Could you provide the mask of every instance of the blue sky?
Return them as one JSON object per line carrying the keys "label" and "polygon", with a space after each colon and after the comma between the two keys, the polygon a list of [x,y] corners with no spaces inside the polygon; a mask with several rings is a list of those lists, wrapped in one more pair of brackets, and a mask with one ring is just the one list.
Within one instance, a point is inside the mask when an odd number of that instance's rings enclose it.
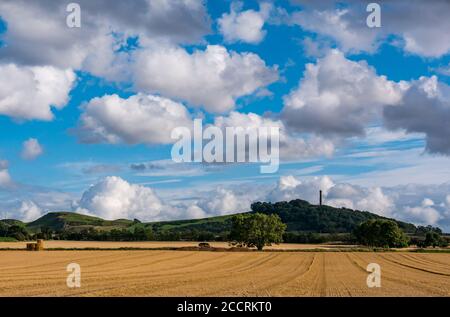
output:
{"label": "blue sky", "polygon": [[[449,147],[448,143],[449,93],[450,40],[447,21],[438,20],[450,7],[442,1],[431,1],[426,9],[439,15],[434,21],[424,18],[414,22],[414,14],[424,4],[412,1],[410,9],[392,4],[381,7],[382,26],[373,30],[360,23],[368,15],[363,5],[353,3],[316,6],[296,1],[257,2],[210,1],[194,4],[180,0],[163,9],[142,0],[142,19],[130,19],[113,6],[109,8],[100,1],[93,5],[80,0],[82,28],[67,28],[64,0],[49,8],[43,0],[27,6],[24,1],[6,1],[0,5],[1,24],[0,81],[6,88],[0,90],[0,185],[0,211],[8,216],[29,220],[51,210],[71,210],[110,218],[139,216],[147,221],[207,216],[248,210],[251,201],[302,198],[316,202],[315,190],[324,189],[330,204],[368,210],[420,224],[431,224],[450,228]],[[153,110],[131,101],[134,95],[155,96],[151,107],[160,107],[161,98],[177,104],[179,111],[186,111],[187,121],[200,116],[212,125],[219,116],[232,123],[232,112],[244,119],[250,113],[282,125],[288,142],[289,156],[283,157],[278,173],[261,175],[258,164],[213,165],[189,163],[177,165],[170,160],[171,142],[147,136],[175,123],[167,113],[159,121]],[[149,126],[136,133],[133,119],[117,116],[112,112],[118,105],[106,106],[116,93],[124,103],[149,115]],[[216,75],[206,60],[217,57],[227,76]],[[27,156],[25,142],[31,139],[35,146]],[[46,70],[45,80],[37,75],[36,67]],[[19,22],[28,18],[29,29],[25,31]],[[318,90],[314,92],[304,88],[315,82]],[[28,84],[27,76],[32,76],[39,84]],[[354,126],[343,118],[354,118]],[[222,100],[231,96],[231,104]],[[57,78],[59,85],[47,78]]]}

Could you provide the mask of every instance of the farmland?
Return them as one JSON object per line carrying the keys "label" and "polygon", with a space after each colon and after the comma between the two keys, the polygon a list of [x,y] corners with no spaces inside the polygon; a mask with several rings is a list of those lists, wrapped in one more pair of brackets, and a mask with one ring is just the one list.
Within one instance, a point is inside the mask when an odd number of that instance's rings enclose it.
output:
{"label": "farmland", "polygon": [[[27,252],[23,251],[0,251],[0,296],[450,296],[450,254],[392,252],[388,253],[360,252],[226,252],[119,250],[89,251],[66,251]],[[379,263],[382,272],[380,288],[367,288],[366,281],[368,274],[365,269],[369,263]],[[81,266],[81,288],[68,288],[66,284],[67,273],[66,266],[74,262]]]}

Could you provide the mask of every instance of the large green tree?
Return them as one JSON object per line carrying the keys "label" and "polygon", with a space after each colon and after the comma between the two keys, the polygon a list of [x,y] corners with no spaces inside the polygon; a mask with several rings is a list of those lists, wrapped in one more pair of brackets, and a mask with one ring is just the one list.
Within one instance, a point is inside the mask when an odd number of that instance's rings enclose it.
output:
{"label": "large green tree", "polygon": [[404,233],[398,226],[396,222],[390,220],[380,219],[371,219],[361,224],[355,229],[354,233],[359,243],[365,245],[373,247],[407,247],[409,239]]}
{"label": "large green tree", "polygon": [[264,246],[274,243],[281,243],[283,235],[286,229],[286,225],[281,220],[279,216],[275,214],[267,215],[259,213],[255,213],[251,214],[241,214],[237,215],[232,218],[232,227],[230,237],[233,245],[252,247],[256,247],[258,250],[262,250]]}

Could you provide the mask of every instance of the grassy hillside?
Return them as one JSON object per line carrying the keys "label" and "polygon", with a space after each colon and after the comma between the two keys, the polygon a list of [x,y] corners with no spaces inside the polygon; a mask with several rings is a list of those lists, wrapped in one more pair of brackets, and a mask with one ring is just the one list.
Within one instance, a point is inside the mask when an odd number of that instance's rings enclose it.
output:
{"label": "grassy hillside", "polygon": [[9,226],[17,226],[24,227],[27,225],[23,222],[18,220],[10,219],[2,219],[4,220],[0,220],[0,225]]}
{"label": "grassy hillside", "polygon": [[54,231],[69,230],[79,230],[91,228],[97,229],[106,229],[108,230],[126,228],[134,223],[130,220],[122,219],[111,221],[106,220],[96,217],[69,212],[51,212],[36,220],[27,224],[26,223],[26,228],[32,231],[35,231],[41,228],[48,228]]}
{"label": "grassy hillside", "polygon": [[219,233],[229,229],[231,225],[231,221],[232,215],[228,215],[224,216],[220,216],[200,219],[188,220],[171,221],[159,222],[147,223],[146,226],[151,226],[153,230],[158,231],[187,231],[191,230],[206,231],[214,233]]}

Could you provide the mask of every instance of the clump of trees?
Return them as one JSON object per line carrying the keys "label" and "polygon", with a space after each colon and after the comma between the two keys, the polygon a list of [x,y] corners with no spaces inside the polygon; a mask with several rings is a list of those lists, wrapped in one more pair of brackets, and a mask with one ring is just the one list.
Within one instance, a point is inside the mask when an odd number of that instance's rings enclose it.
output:
{"label": "clump of trees", "polygon": [[250,214],[243,214],[235,215],[232,219],[232,226],[230,234],[231,244],[239,246],[255,247],[259,250],[262,250],[264,246],[269,246],[273,243],[281,243],[285,231],[287,226],[283,223],[278,215],[274,214],[269,215],[258,213],[254,213]]}
{"label": "clump of trees", "polygon": [[398,226],[396,222],[390,220],[380,219],[372,219],[366,221],[362,223],[354,230],[354,234],[357,240],[360,244],[372,247],[381,247],[386,248],[397,247],[399,248],[408,246],[409,238],[405,234]]}
{"label": "clump of trees", "polygon": [[419,226],[416,232],[417,235],[420,236],[425,237],[421,239],[417,239],[416,243],[418,247],[424,248],[429,247],[447,247],[448,245],[448,241],[444,238],[442,234],[442,230],[440,228],[429,226],[423,227],[425,226]]}
{"label": "clump of trees", "polygon": [[32,237],[31,236],[24,227],[17,225],[13,225],[9,226],[5,224],[1,223],[0,224],[0,236],[3,237],[7,237],[15,239],[19,241],[23,241],[28,240]]}
{"label": "clump of trees", "polygon": [[221,241],[226,240],[226,238],[219,237],[209,232],[205,232],[196,230],[177,231],[171,230],[165,230],[155,231],[149,226],[142,224],[128,228],[105,230],[100,230],[93,228],[89,228],[81,230],[63,230],[51,233],[52,234],[41,232],[36,234],[36,238],[52,239],[57,240],[90,241]]}
{"label": "clump of trees", "polygon": [[445,239],[439,234],[435,232],[427,232],[425,236],[425,240],[422,241],[418,243],[419,248],[420,247],[428,247],[432,246],[433,248],[438,247],[447,247],[448,243],[446,239]]}
{"label": "clump of trees", "polygon": [[287,231],[283,236],[283,242],[288,243],[313,244],[317,244],[333,242],[338,242],[348,244],[352,244],[356,242],[353,234],[349,233],[328,233],[306,232],[291,232]]}
{"label": "clump of trees", "polygon": [[97,230],[93,228],[90,228],[79,231],[66,231],[58,232],[54,234],[54,239],[62,240],[95,241],[150,241],[155,239],[154,233],[150,227],[145,227],[140,225],[134,227],[131,229],[113,229],[108,231],[102,230]]}
{"label": "clump of trees", "polygon": [[434,227],[430,225],[426,226],[418,226],[416,229],[414,234],[417,236],[424,236],[429,232],[434,232],[440,235],[444,234],[443,233],[442,230],[438,227]]}
{"label": "clump of trees", "polygon": [[441,229],[437,227],[429,226],[418,226],[414,234],[412,235],[410,243],[412,245],[416,245],[421,248],[432,247],[447,247],[450,241],[450,237],[444,235]]}

